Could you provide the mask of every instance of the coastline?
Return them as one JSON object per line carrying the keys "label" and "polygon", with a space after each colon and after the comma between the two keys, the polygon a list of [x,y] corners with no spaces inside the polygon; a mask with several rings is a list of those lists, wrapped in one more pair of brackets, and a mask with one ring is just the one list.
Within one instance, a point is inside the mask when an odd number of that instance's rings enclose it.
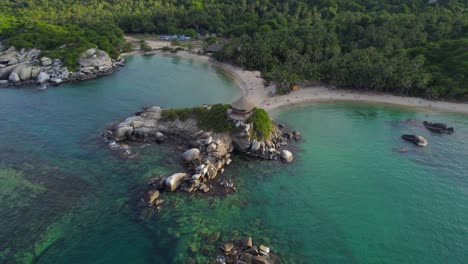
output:
{"label": "coastline", "polygon": [[[166,46],[170,46],[171,42],[155,39],[146,39],[147,44],[157,50],[151,53],[183,58],[213,65],[225,72],[236,81],[241,91],[243,96],[247,97],[251,102],[269,112],[280,107],[291,106],[310,103],[346,101],[357,102],[380,103],[413,108],[426,112],[435,111],[452,112],[468,114],[468,103],[458,103],[439,101],[433,101],[421,98],[397,96],[389,94],[380,94],[351,90],[339,89],[324,85],[320,85],[304,87],[301,90],[292,92],[290,94],[271,97],[269,93],[275,91],[275,86],[265,87],[265,80],[261,77],[261,73],[257,71],[248,71],[231,64],[219,62],[208,56],[193,54],[186,51],[180,51],[176,53],[163,52],[159,49]],[[132,36],[126,35],[126,40],[132,42],[137,49],[139,39]],[[137,50],[124,55],[139,54],[144,54],[143,51]]]}
{"label": "coastline", "polygon": [[[225,72],[235,80],[244,96],[245,96],[257,106],[263,108],[269,112],[278,108],[289,106],[321,102],[335,102],[344,101],[387,104],[395,106],[402,106],[416,109],[427,112],[436,111],[450,112],[468,114],[468,104],[439,101],[433,101],[421,98],[397,96],[389,94],[380,94],[351,90],[339,89],[323,85],[303,87],[301,90],[292,92],[290,94],[271,97],[269,93],[274,90],[274,86],[264,87],[265,80],[261,77],[261,73],[257,71],[248,71],[233,65],[219,62],[208,56],[193,54],[186,51],[180,51],[176,53],[170,53],[157,51],[153,54],[178,57],[182,58],[210,64]],[[140,54],[144,53],[140,51],[136,51],[124,55]]]}

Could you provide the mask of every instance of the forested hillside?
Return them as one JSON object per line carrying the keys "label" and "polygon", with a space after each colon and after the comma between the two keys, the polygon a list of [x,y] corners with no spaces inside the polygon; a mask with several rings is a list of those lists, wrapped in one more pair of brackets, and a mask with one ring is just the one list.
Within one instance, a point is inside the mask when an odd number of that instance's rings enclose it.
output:
{"label": "forested hillside", "polygon": [[[389,92],[468,101],[468,1],[462,0],[301,0],[59,0],[0,0],[0,35],[6,43],[24,47],[35,47],[49,50],[63,56],[82,50],[91,45],[96,45],[115,56],[125,47],[122,32],[143,33],[177,33],[189,29],[202,33],[216,33],[226,45],[216,56],[220,60],[231,61],[246,68],[260,70],[269,78],[275,81],[286,91],[289,84],[302,80],[317,80],[329,82],[341,87]],[[69,61],[75,56],[69,55]]]}

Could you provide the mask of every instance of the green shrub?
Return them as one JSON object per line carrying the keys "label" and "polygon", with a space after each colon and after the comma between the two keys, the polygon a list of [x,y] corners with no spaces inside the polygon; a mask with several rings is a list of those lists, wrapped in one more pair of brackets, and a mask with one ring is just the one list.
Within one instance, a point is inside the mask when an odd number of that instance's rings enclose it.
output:
{"label": "green shrub", "polygon": [[222,104],[211,105],[211,109],[200,107],[177,109],[166,109],[162,111],[162,115],[161,119],[165,121],[175,120],[178,119],[182,121],[192,118],[196,120],[199,127],[206,130],[212,130],[217,133],[220,133],[232,131],[236,128],[234,126],[226,117],[226,112],[230,105]]}
{"label": "green shrub", "polygon": [[219,133],[233,131],[235,127],[227,118],[226,115],[227,110],[231,107],[227,104],[217,104],[212,106],[210,110],[202,108],[202,111],[198,110],[196,114],[197,114],[197,119],[199,126],[203,129],[213,129],[213,131]]}
{"label": "green shrub", "polygon": [[273,122],[265,110],[260,108],[255,108],[252,115],[251,116],[248,120],[248,122],[253,124],[253,132],[252,137],[258,140],[264,140],[270,137],[272,133],[274,130],[274,126]]}
{"label": "green shrub", "polygon": [[173,40],[171,43],[172,46],[181,46],[182,45],[181,41],[177,40]]}
{"label": "green shrub", "polygon": [[144,40],[140,40],[140,49],[146,52],[149,52],[153,50],[151,46]]}

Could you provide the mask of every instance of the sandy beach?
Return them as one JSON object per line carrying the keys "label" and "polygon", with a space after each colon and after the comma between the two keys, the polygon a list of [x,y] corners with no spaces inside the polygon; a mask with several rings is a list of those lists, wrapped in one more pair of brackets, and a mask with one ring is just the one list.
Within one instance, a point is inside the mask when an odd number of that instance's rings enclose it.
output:
{"label": "sandy beach", "polygon": [[[229,64],[218,62],[208,56],[193,54],[186,51],[180,51],[176,53],[172,53],[157,51],[153,53],[170,56],[174,56],[205,63],[209,63],[223,70],[235,79],[244,96],[245,96],[256,105],[269,111],[285,106],[317,102],[326,102],[349,101],[362,102],[381,103],[417,108],[421,111],[431,112],[432,111],[444,111],[468,114],[468,103],[456,103],[440,101],[433,101],[421,98],[396,96],[388,94],[379,94],[348,90],[337,89],[333,87],[321,86],[302,87],[299,91],[290,92],[290,94],[270,97],[269,93],[274,90],[274,86],[265,87],[265,82],[259,71],[246,71],[239,67]],[[146,42],[155,49],[159,49],[170,44],[170,42],[157,40],[147,39]],[[139,41],[137,38],[126,36],[127,41],[135,42]],[[140,51],[136,51],[128,54],[138,53]]]}

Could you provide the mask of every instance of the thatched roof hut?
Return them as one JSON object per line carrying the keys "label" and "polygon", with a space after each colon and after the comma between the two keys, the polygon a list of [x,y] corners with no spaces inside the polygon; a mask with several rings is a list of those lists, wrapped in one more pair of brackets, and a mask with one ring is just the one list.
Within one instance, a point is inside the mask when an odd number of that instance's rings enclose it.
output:
{"label": "thatched roof hut", "polygon": [[224,46],[225,45],[218,43],[214,43],[216,44],[212,44],[207,47],[205,51],[208,53],[214,53],[222,50]]}
{"label": "thatched roof hut", "polygon": [[255,107],[255,105],[247,99],[244,97],[242,97],[236,101],[231,105],[233,110],[236,110],[237,112],[250,113]]}

